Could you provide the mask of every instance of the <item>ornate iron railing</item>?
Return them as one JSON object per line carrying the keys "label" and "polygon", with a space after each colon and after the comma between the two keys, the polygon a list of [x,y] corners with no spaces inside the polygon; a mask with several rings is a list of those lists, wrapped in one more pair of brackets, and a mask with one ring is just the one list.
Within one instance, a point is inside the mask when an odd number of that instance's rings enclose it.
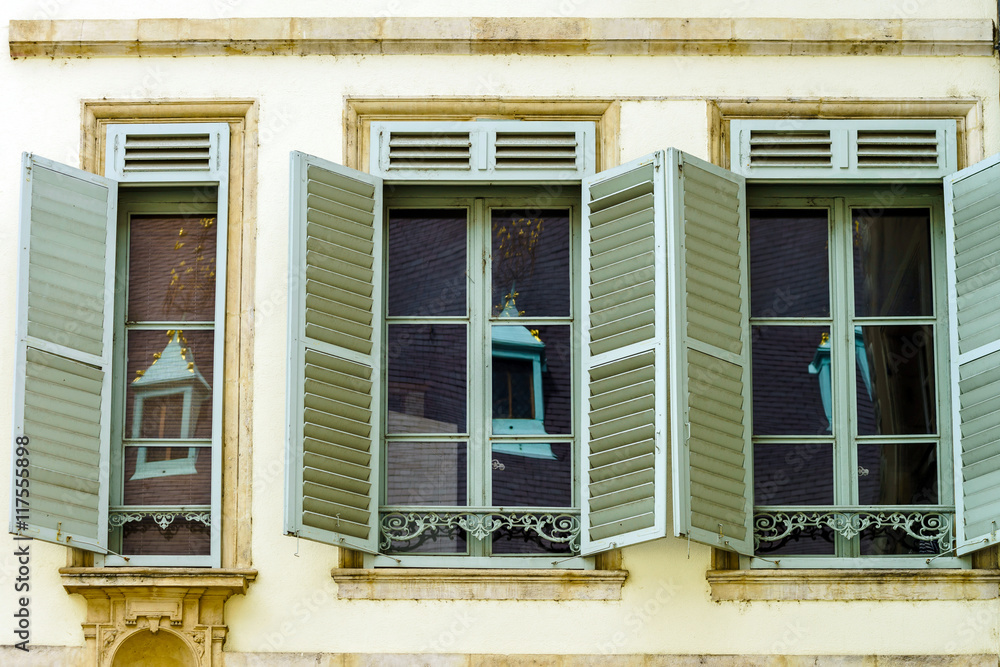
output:
{"label": "ornate iron railing", "polygon": [[462,530],[474,538],[482,540],[494,535],[497,531],[510,530],[523,531],[555,545],[565,544],[571,553],[579,554],[581,525],[578,511],[568,510],[549,511],[488,509],[478,510],[393,510],[380,512],[380,548],[384,551],[393,551],[393,546],[432,536],[449,535],[453,536]]}
{"label": "ornate iron railing", "polygon": [[754,534],[755,550],[759,550],[762,542],[769,543],[779,542],[801,531],[825,527],[850,540],[867,530],[889,529],[901,530],[912,539],[936,549],[939,554],[948,551],[952,548],[954,513],[935,510],[924,511],[918,510],[822,510],[813,511],[756,510],[754,516]]}

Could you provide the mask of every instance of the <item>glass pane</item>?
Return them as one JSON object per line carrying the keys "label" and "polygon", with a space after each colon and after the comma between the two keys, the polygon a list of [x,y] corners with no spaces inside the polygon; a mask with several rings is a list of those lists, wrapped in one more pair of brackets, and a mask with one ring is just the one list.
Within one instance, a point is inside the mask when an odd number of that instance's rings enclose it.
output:
{"label": "glass pane", "polygon": [[786,505],[815,505],[834,504],[833,447],[831,443],[807,443],[803,444],[755,444],[753,453],[754,459],[754,505],[759,506]]}
{"label": "glass pane", "polygon": [[390,209],[388,216],[387,315],[392,316],[466,316],[467,228],[467,209]]}
{"label": "glass pane", "polygon": [[143,438],[211,439],[214,336],[213,330],[132,330],[127,333],[127,386],[125,408],[125,438]]}
{"label": "glass pane", "polygon": [[930,214],[928,209],[876,209],[853,209],[854,229],[854,274],[855,312],[857,316],[917,316],[933,314],[933,305],[930,242]]}
{"label": "glass pane", "polygon": [[211,449],[206,447],[173,446],[169,447],[131,447],[125,447],[124,474],[124,505],[207,505],[211,503]]}
{"label": "glass pane", "polygon": [[572,365],[571,328],[567,325],[540,326],[492,325],[492,399],[493,433],[499,435],[567,434],[571,432],[571,399]]}
{"label": "glass pane", "polygon": [[465,506],[467,502],[467,456],[466,443],[439,443],[389,442],[386,447],[386,502],[390,505],[420,505]]}
{"label": "glass pane", "polygon": [[857,410],[859,435],[903,435],[936,433],[936,405],[933,327],[928,325],[904,325],[888,326],[875,325],[856,327],[855,341]]}
{"label": "glass pane", "polygon": [[492,310],[494,316],[570,316],[570,239],[568,210],[517,209],[492,211]]}
{"label": "glass pane", "polygon": [[396,324],[387,326],[388,400],[387,428],[389,433],[462,433],[466,431],[466,325],[412,325]]}
{"label": "glass pane", "polygon": [[186,520],[180,517],[175,518],[165,528],[161,528],[152,518],[146,517],[140,521],[128,522],[122,527],[123,543],[123,553],[130,555],[210,555],[210,528],[199,522]]}
{"label": "glass pane", "polygon": [[458,526],[455,521],[448,521],[445,515],[437,515],[437,519],[418,512],[393,513],[383,516],[383,523],[397,539],[392,539],[388,553],[418,553],[425,554],[429,553],[459,555],[468,554],[468,543],[466,531]]}
{"label": "glass pane", "polygon": [[762,538],[756,551],[758,555],[770,556],[785,555],[826,555],[831,556],[835,554],[835,534],[828,526],[811,526],[791,531],[789,535],[777,536],[783,534],[786,526],[782,523],[762,525],[762,518],[755,518],[755,525],[758,530],[763,527],[767,529],[764,534],[774,535],[775,539],[767,540]]}
{"label": "glass pane", "polygon": [[215,217],[159,216],[132,216],[129,226],[128,320],[133,321],[214,321],[216,278],[217,228]]}
{"label": "glass pane", "polygon": [[782,210],[751,210],[748,222],[749,257],[752,317],[826,317],[830,315],[828,252],[828,215],[826,209]]}
{"label": "glass pane", "polygon": [[832,405],[829,328],[820,326],[758,326],[752,328],[753,426],[755,435],[815,435],[831,433]]}
{"label": "glass pane", "polygon": [[[927,540],[918,539],[901,528],[871,526],[861,532],[860,537],[862,555],[905,555],[918,554],[935,555],[941,553],[941,549],[935,539]],[[936,522],[931,519],[926,530],[921,530],[921,522],[917,521],[911,525],[911,531],[920,536],[932,536],[936,534],[937,528]]]}
{"label": "glass pane", "polygon": [[494,442],[492,446],[492,505],[507,507],[572,507],[572,449],[570,443],[514,442]]}
{"label": "glass pane", "polygon": [[893,505],[938,504],[938,483],[936,447],[933,443],[914,443],[910,444],[858,444],[858,478],[859,502],[863,505]]}

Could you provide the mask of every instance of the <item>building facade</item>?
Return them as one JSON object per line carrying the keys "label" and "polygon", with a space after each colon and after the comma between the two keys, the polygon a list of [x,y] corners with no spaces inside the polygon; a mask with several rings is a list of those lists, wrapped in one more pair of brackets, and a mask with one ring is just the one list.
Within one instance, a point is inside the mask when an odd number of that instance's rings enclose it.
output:
{"label": "building facade", "polygon": [[781,3],[515,3],[504,17],[483,4],[270,5],[252,0],[176,6],[15,2],[3,10],[10,56],[3,62],[6,174],[0,187],[8,342],[0,359],[10,437],[10,533],[0,567],[3,613],[14,622],[0,649],[4,665],[566,664],[996,664],[1000,651],[1000,212],[1000,91],[995,44],[996,6],[984,1],[843,4],[789,9]]}

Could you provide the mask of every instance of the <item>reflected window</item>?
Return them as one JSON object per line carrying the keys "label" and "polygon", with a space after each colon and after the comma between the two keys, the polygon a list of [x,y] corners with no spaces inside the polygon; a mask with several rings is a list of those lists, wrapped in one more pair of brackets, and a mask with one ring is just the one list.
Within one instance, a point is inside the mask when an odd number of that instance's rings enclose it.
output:
{"label": "reflected window", "polygon": [[878,196],[829,187],[829,197],[768,196],[768,188],[759,187],[759,199],[769,204],[749,209],[754,497],[759,554],[768,556],[826,557],[899,556],[941,553],[941,541],[913,537],[886,520],[879,530],[845,531],[835,529],[863,509],[875,517],[882,507],[914,516],[949,502],[940,485],[950,474],[950,458],[940,456],[941,436],[937,415],[940,359],[939,294],[935,289],[933,228],[944,223],[934,209],[925,205],[904,206],[905,196],[897,196],[895,209],[878,205]]}
{"label": "reflected window", "polygon": [[381,510],[384,522],[392,522],[393,532],[383,543],[393,558],[434,555],[438,557],[574,555],[569,539],[552,539],[559,532],[505,523],[508,516],[578,514],[572,471],[575,457],[573,425],[573,303],[571,285],[571,255],[577,191],[566,195],[566,208],[538,209],[535,196],[495,199],[475,197],[453,199],[454,208],[389,205],[386,218],[387,317],[384,355],[386,361],[384,474],[387,488]]}

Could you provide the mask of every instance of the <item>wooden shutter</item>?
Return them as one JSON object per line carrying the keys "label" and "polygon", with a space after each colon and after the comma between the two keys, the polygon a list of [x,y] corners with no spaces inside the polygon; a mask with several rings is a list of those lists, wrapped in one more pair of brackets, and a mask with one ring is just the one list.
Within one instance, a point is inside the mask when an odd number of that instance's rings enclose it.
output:
{"label": "wooden shutter", "polygon": [[376,554],[378,545],[379,395],[378,387],[382,304],[382,179],[297,152],[291,156],[291,192],[289,290],[288,431],[286,533]]}
{"label": "wooden shutter", "polygon": [[582,468],[582,527],[581,554],[586,555],[666,536],[667,432],[666,341],[667,337],[665,244],[666,186],[663,151],[583,179],[583,239],[582,352],[584,375],[581,409],[585,420],[581,436]]}
{"label": "wooden shutter", "polygon": [[13,463],[14,480],[12,486],[11,533],[105,554],[107,545],[108,482],[115,253],[117,182],[25,153],[22,168],[17,340],[15,375],[14,437],[28,437],[27,454],[21,457],[15,444]]}
{"label": "wooden shutter", "polygon": [[952,408],[956,485],[956,522],[957,554],[962,555],[998,543],[1000,526],[1000,159],[1000,154],[945,179],[946,228],[948,251],[949,307]]}
{"label": "wooden shutter", "polygon": [[668,189],[670,194],[666,227],[669,231],[667,262],[669,269],[670,354],[670,407],[674,524],[674,534],[725,549],[752,555],[752,503],[749,380],[750,363],[746,212],[744,179],[740,176],[672,149],[666,159]]}

